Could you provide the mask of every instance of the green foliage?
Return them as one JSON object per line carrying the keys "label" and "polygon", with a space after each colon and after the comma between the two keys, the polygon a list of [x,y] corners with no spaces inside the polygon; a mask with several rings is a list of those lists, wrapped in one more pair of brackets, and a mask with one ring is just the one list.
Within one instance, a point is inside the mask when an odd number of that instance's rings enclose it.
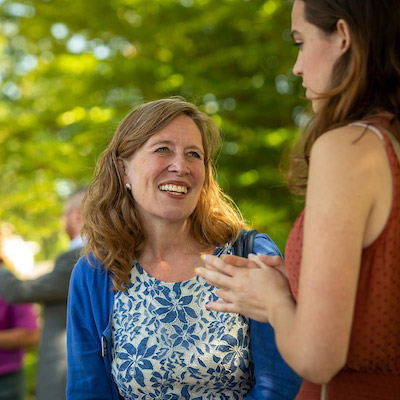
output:
{"label": "green foliage", "polygon": [[27,396],[26,400],[30,400],[35,398],[35,379],[36,369],[37,351],[37,347],[34,347],[27,350],[25,357],[24,364],[24,370],[26,382],[26,392]]}
{"label": "green foliage", "polygon": [[290,197],[278,169],[281,152],[289,146],[296,134],[295,119],[303,110],[298,98],[299,83],[290,71],[296,53],[290,42],[290,2],[275,0],[98,0],[76,1],[72,0],[0,0],[1,18],[0,45],[0,218],[14,224],[21,235],[42,245],[41,258],[53,256],[65,242],[59,220],[63,199],[73,189],[89,182],[95,162],[119,122],[129,110],[141,102],[174,95],[180,95],[197,104],[219,124],[225,140],[218,162],[220,183],[239,205],[248,221],[260,230],[266,231],[283,247],[289,227],[300,207]]}

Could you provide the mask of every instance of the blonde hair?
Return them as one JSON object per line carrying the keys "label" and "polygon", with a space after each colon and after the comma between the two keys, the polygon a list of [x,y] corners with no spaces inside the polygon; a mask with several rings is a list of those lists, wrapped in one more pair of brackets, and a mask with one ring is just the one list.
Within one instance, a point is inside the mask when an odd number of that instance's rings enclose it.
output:
{"label": "blonde hair", "polygon": [[324,0],[297,0],[304,2],[305,20],[318,27],[323,33],[330,35],[336,31],[338,19],[342,19],[348,24],[351,35],[351,48],[335,63],[330,90],[320,96],[323,100],[319,111],[301,134],[292,154],[291,165],[288,177],[289,186],[295,191],[304,193],[307,186],[309,158],[312,146],[321,135],[330,130],[382,113],[390,113],[393,117],[391,122],[393,133],[400,141],[400,26],[398,22],[400,17],[400,4],[398,0]]}
{"label": "blonde hair", "polygon": [[140,253],[146,241],[146,235],[132,197],[126,189],[119,170],[117,158],[127,159],[151,137],[177,117],[183,115],[190,117],[197,126],[201,134],[204,149],[205,181],[196,207],[190,218],[190,234],[199,244],[209,247],[225,243],[236,238],[244,224],[242,216],[234,203],[220,188],[215,178],[213,159],[220,145],[220,133],[212,119],[198,110],[196,106],[176,97],[145,103],[129,113],[119,125],[108,146],[102,155],[96,167],[95,176],[87,191],[83,204],[83,224],[82,233],[86,240],[85,253],[90,261],[89,252],[94,255],[112,275],[115,289],[124,290],[124,284],[129,283],[129,276],[134,260]]}

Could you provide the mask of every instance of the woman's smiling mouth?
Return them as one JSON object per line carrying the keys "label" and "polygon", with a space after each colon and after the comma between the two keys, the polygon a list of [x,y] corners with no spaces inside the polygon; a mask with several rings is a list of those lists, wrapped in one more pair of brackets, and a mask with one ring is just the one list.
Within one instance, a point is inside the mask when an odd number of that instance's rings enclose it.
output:
{"label": "woman's smiling mouth", "polygon": [[170,193],[176,195],[186,194],[188,192],[188,188],[186,186],[171,184],[163,184],[158,187],[161,191],[165,191]]}

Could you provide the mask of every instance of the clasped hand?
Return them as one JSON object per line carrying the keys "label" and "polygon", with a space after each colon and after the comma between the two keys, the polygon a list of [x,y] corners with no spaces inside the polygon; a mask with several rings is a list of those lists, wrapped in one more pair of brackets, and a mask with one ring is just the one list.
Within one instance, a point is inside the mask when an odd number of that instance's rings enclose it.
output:
{"label": "clasped hand", "polygon": [[282,298],[287,299],[290,290],[288,284],[285,264],[282,257],[263,255],[249,255],[249,259],[231,255],[225,255],[220,258],[212,255],[202,255],[205,265],[201,268],[196,268],[196,274],[206,279],[209,284],[220,288],[217,293],[221,300],[208,303],[207,308],[211,310],[223,312],[238,313],[261,322],[270,322],[271,315]]}

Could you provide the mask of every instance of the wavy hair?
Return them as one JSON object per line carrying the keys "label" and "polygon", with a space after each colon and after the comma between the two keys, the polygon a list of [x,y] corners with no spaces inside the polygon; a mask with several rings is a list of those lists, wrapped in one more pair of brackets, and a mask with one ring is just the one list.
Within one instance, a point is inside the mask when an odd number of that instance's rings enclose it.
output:
{"label": "wavy hair", "polygon": [[295,191],[304,192],[307,186],[309,158],[312,146],[319,136],[332,129],[340,127],[352,122],[383,113],[390,113],[393,117],[391,122],[393,134],[400,140],[400,26],[400,5],[399,0],[297,0],[304,2],[305,19],[328,35],[336,32],[338,19],[343,19],[349,26],[351,37],[351,48],[335,63],[330,91],[319,96],[324,100],[321,108],[301,134],[292,154],[288,178],[289,186]]}
{"label": "wavy hair", "polygon": [[126,189],[118,167],[117,158],[128,159],[152,136],[166,126],[175,118],[181,115],[186,115],[192,119],[200,131],[204,149],[205,179],[196,208],[190,216],[190,234],[197,242],[206,247],[214,247],[236,238],[244,224],[241,214],[233,201],[223,193],[216,180],[213,159],[221,143],[219,130],[210,117],[200,111],[196,106],[177,97],[147,102],[131,111],[120,124],[96,166],[95,176],[88,188],[83,204],[83,225],[82,232],[86,240],[85,253],[90,261],[89,253],[92,253],[112,275],[114,286],[117,290],[125,290],[123,285],[129,282],[129,276],[134,260],[140,253],[146,242],[146,234],[132,196]]}

